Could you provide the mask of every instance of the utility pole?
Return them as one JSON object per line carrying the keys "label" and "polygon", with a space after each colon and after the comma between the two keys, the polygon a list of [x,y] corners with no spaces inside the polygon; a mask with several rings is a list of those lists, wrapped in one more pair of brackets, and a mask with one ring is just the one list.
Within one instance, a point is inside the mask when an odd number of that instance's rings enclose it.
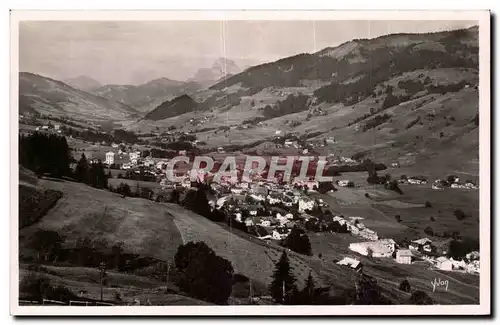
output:
{"label": "utility pole", "polygon": [[249,280],[249,304],[252,304],[252,293],[253,295],[252,288],[252,282],[250,278]]}
{"label": "utility pole", "polygon": [[99,267],[100,273],[100,300],[103,301],[103,290],[104,282],[106,275],[106,264],[103,260],[103,262],[101,262]]}
{"label": "utility pole", "polygon": [[283,289],[282,287],[283,294],[283,298],[282,299],[284,303],[285,299],[285,281],[283,281]]}

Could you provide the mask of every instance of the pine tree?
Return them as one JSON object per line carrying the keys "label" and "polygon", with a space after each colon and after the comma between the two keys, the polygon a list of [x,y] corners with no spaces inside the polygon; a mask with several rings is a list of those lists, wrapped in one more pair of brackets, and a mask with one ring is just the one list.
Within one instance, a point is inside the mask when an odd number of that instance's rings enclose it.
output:
{"label": "pine tree", "polygon": [[211,211],[208,199],[204,188],[199,188],[196,194],[196,195],[193,206],[193,211],[203,216],[207,217],[209,216]]}
{"label": "pine tree", "polygon": [[311,256],[312,252],[311,246],[309,238],[305,232],[301,228],[294,227],[290,233],[287,237],[283,242],[283,246],[284,246],[298,253]]}
{"label": "pine tree", "polygon": [[88,174],[88,163],[86,157],[84,153],[82,153],[81,158],[78,163],[76,169],[76,179],[81,182],[87,182]]}
{"label": "pine tree", "polygon": [[289,303],[297,289],[295,284],[296,280],[293,274],[292,269],[290,266],[288,256],[284,250],[278,262],[276,263],[275,268],[273,275],[273,279],[269,287],[269,291],[276,302],[281,303]]}

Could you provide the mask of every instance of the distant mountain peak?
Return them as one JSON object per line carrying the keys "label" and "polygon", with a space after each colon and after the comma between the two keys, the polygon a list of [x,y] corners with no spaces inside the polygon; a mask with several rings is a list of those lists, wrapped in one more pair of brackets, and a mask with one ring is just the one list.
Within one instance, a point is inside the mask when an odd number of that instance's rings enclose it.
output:
{"label": "distant mountain peak", "polygon": [[154,79],[144,84],[143,86],[162,86],[167,87],[178,86],[184,84],[184,82],[175,80],[169,79],[165,77],[161,77],[161,78]]}
{"label": "distant mountain peak", "polygon": [[222,80],[228,76],[238,74],[243,70],[232,60],[227,58],[219,57],[221,58],[216,59],[210,68],[200,68],[191,80],[194,81],[202,82]]}

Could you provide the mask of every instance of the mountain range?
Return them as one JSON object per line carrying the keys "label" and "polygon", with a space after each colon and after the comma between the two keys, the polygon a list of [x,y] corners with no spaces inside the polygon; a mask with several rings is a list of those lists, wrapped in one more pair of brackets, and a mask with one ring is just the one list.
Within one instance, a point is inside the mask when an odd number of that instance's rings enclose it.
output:
{"label": "mountain range", "polygon": [[[218,60],[211,69],[196,74],[198,79],[185,82],[160,78],[138,86],[126,85],[108,85],[86,92],[76,89],[57,81],[30,74],[22,74],[20,85],[20,100],[24,109],[48,110],[71,114],[119,120],[129,119],[128,129],[143,132],[174,126],[180,130],[198,132],[199,138],[215,146],[231,144],[248,146],[257,141],[269,141],[277,130],[296,133],[311,140],[332,137],[339,139],[335,149],[346,155],[367,153],[384,155],[388,159],[411,161],[417,158],[435,162],[438,158],[457,150],[465,150],[475,156],[477,143],[478,88],[478,27],[468,29],[422,34],[394,34],[371,39],[358,39],[313,53],[304,53],[248,68],[239,73],[236,65],[227,60]],[[187,121],[200,117],[206,117],[204,127],[194,127]],[[228,135],[223,132],[206,131],[229,126],[237,128]],[[476,157],[470,156],[471,171],[478,167]],[[206,86],[199,83],[217,77],[222,78]],[[36,87],[28,86],[29,82],[51,85]],[[239,130],[243,124],[251,127]],[[256,121],[263,121],[257,128]]]}
{"label": "mountain range", "polygon": [[159,78],[138,86],[132,85],[105,85],[91,91],[93,94],[107,98],[130,106],[140,112],[146,112],[150,111],[164,102],[172,99],[183,94],[195,92],[201,88],[201,85],[195,82],[187,82],[172,80],[165,78]]}
{"label": "mountain range", "polygon": [[61,116],[65,116],[74,119],[98,121],[117,121],[133,119],[138,117],[136,110],[127,105],[74,88],[63,82],[28,72],[21,72],[19,75],[19,113],[31,113],[36,112],[48,115]]}

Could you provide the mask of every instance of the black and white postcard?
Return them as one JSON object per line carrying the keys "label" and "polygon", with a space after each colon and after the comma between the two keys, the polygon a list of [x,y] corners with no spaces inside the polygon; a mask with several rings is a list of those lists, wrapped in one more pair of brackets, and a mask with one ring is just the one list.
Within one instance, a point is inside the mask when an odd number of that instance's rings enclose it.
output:
{"label": "black and white postcard", "polygon": [[430,315],[490,315],[490,297],[490,11],[15,11],[11,11],[11,313],[15,315]]}

